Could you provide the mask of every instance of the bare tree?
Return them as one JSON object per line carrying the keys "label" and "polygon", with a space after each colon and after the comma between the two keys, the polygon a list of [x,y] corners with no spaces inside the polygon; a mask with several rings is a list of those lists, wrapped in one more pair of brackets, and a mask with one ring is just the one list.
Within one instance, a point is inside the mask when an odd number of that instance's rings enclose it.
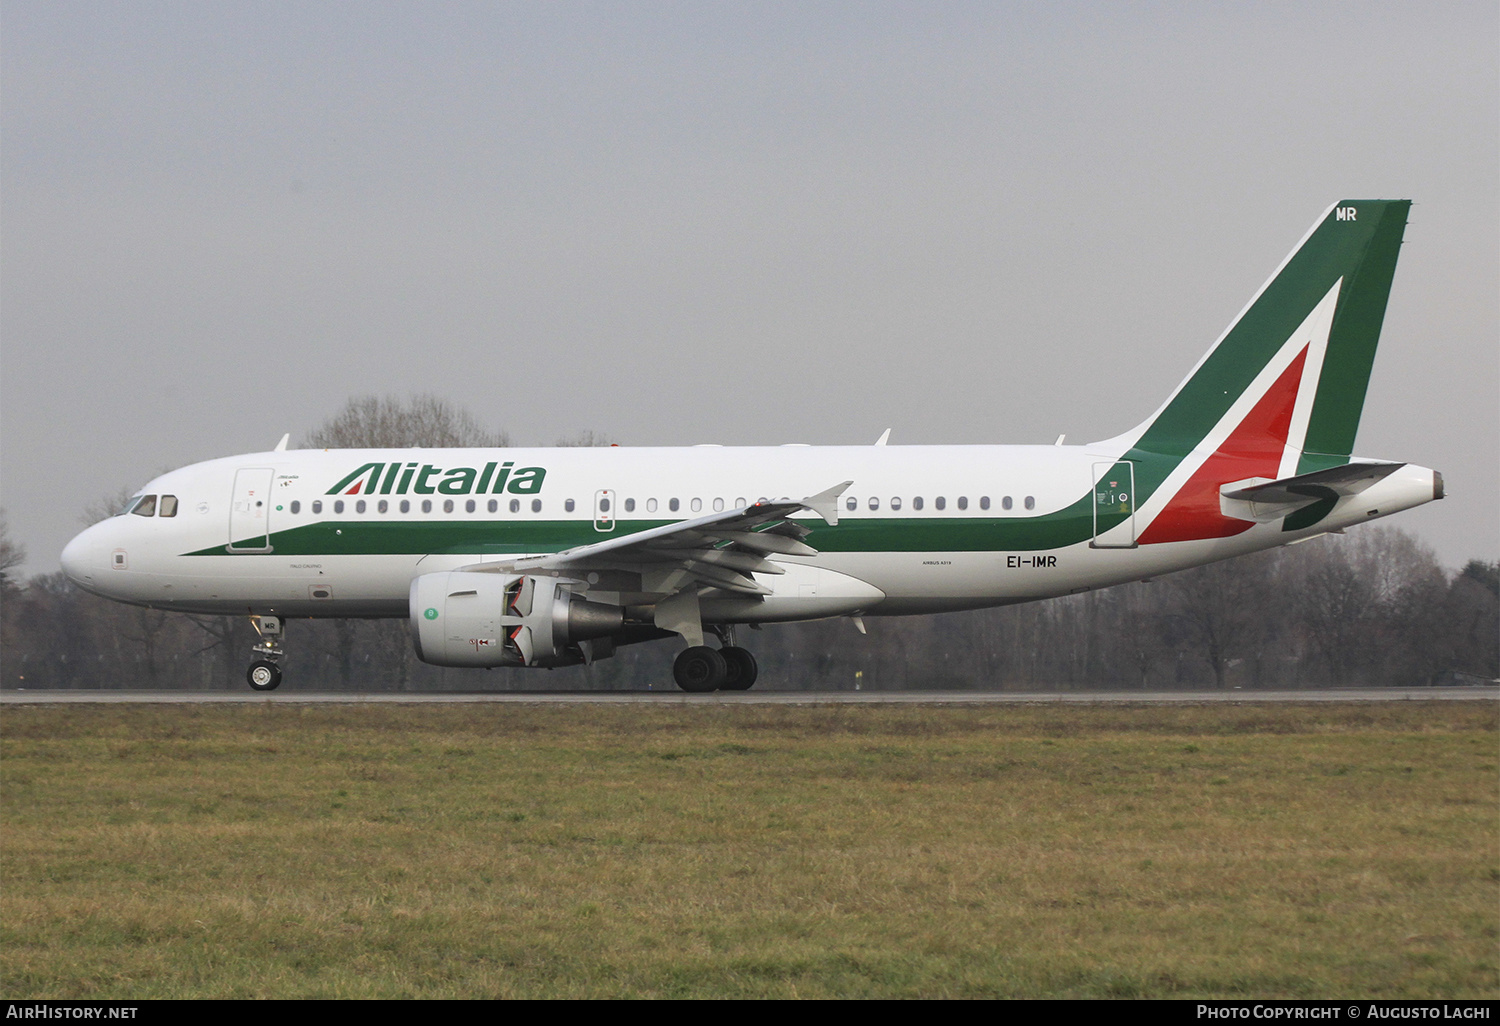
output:
{"label": "bare tree", "polygon": [[0,508],[0,593],[8,594],[16,588],[13,571],[26,561],[26,552],[23,546],[13,542],[10,538],[8,530],[8,519],[4,510]]}
{"label": "bare tree", "polygon": [[138,489],[130,486],[121,486],[117,491],[88,503],[83,507],[79,518],[82,523],[90,526],[119,514],[126,508],[129,501],[138,493]]}
{"label": "bare tree", "polygon": [[1273,551],[1210,564],[1171,575],[1162,581],[1168,613],[1185,635],[1185,639],[1207,661],[1213,672],[1217,688],[1225,688],[1228,666],[1253,649],[1268,627],[1266,613],[1275,606],[1271,592],[1272,572],[1276,555]]}
{"label": "bare tree", "polygon": [[405,401],[393,396],[365,396],[350,398],[342,409],[304,437],[301,445],[306,448],[503,447],[511,444],[507,432],[487,430],[471,412],[430,394],[414,395]]}
{"label": "bare tree", "polygon": [[1449,580],[1431,549],[1411,535],[1397,528],[1379,527],[1358,531],[1354,553],[1362,574],[1373,581],[1377,604],[1374,615],[1379,647],[1384,651],[1373,680],[1387,684],[1409,684],[1429,682],[1438,670],[1432,644],[1445,632],[1443,608],[1449,589]]}
{"label": "bare tree", "polygon": [[1447,643],[1442,659],[1453,669],[1490,678],[1500,677],[1500,562],[1486,562],[1477,559],[1469,561],[1453,581],[1444,604],[1443,618],[1446,625]]}
{"label": "bare tree", "polygon": [[1152,672],[1168,653],[1163,641],[1162,614],[1158,607],[1160,599],[1147,582],[1137,582],[1116,587],[1106,592],[1115,602],[1116,615],[1111,626],[1116,651],[1128,662],[1131,669],[1129,679],[1142,689],[1147,688]]}
{"label": "bare tree", "polygon": [[1376,592],[1374,582],[1361,574],[1346,550],[1344,541],[1320,540],[1301,553],[1300,579],[1295,589],[1297,612],[1302,628],[1327,668],[1330,682],[1339,685],[1347,684],[1361,668],[1370,650],[1367,640],[1372,630]]}
{"label": "bare tree", "polygon": [[1470,559],[1461,572],[1462,577],[1470,579],[1477,585],[1488,591],[1492,595],[1500,599],[1500,561],[1488,562],[1477,559]]}
{"label": "bare tree", "polygon": [[615,444],[608,436],[590,429],[585,429],[568,436],[561,437],[553,444],[557,447],[608,447]]}

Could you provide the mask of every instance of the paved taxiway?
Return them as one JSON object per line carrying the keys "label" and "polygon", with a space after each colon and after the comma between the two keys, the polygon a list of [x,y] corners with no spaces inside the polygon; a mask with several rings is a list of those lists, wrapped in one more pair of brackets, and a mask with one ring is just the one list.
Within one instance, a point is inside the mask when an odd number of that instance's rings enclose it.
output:
{"label": "paved taxiway", "polygon": [[1342,688],[1295,690],[996,692],[939,691],[796,692],[790,691],[726,692],[695,694],[671,691],[627,692],[326,692],[293,690],[264,693],[245,691],[184,692],[180,691],[113,690],[0,691],[0,705],[105,703],[110,704],[193,704],[216,703],[334,704],[530,703],[535,704],[710,704],[793,705],[902,704],[955,705],[1060,704],[1248,704],[1285,702],[1500,701],[1500,687],[1426,687],[1422,688]]}

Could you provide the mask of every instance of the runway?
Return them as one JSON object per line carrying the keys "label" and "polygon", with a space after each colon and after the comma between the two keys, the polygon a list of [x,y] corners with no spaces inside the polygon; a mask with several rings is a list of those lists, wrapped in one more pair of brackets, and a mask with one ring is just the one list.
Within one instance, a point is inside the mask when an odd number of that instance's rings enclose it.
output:
{"label": "runway", "polygon": [[926,691],[805,692],[785,691],[690,693],[668,691],[590,692],[528,691],[490,692],[362,692],[290,691],[279,692],[223,691],[206,692],[117,690],[0,691],[0,705],[111,704],[481,704],[494,703],[563,705],[574,704],[756,705],[1027,705],[1031,704],[1128,705],[1227,704],[1428,701],[1500,701],[1500,687],[1421,687],[1417,688],[1338,688],[1295,690],[1160,691],[1057,691],[1035,692]]}

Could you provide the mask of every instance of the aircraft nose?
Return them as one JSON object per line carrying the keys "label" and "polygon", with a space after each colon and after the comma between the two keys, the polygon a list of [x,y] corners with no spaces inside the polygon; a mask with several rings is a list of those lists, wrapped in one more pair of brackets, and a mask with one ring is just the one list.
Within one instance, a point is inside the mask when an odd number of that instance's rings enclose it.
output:
{"label": "aircraft nose", "polygon": [[61,565],[68,578],[81,587],[90,588],[96,586],[96,578],[108,568],[108,555],[107,546],[98,524],[78,534],[65,547],[61,555]]}

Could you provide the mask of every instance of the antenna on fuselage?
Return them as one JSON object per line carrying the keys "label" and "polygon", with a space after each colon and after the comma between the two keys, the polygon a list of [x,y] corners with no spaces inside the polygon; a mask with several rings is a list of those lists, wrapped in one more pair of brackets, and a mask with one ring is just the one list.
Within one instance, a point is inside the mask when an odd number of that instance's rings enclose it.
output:
{"label": "antenna on fuselage", "polygon": [[274,448],[273,451],[282,452],[287,450],[290,437],[290,433],[287,433],[282,436],[280,440]]}

